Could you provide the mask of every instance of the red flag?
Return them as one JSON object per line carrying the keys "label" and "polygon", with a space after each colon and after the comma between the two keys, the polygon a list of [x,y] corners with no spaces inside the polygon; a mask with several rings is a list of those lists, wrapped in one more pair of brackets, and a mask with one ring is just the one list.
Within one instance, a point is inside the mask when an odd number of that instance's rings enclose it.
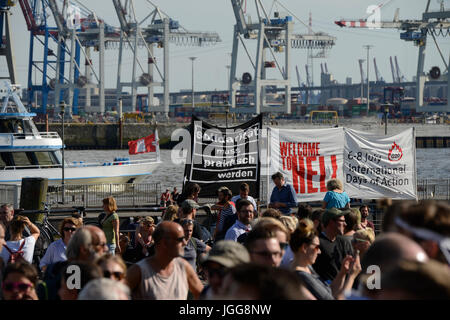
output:
{"label": "red flag", "polygon": [[155,141],[155,136],[156,135],[152,134],[148,136],[137,140],[129,141],[128,143],[129,149],[129,153],[130,155],[142,153],[152,152],[156,152],[156,147],[157,141]]}

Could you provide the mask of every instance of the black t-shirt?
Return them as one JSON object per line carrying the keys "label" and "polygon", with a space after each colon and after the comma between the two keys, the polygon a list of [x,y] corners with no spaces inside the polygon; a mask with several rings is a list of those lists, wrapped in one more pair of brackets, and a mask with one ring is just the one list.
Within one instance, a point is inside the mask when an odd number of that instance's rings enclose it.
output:
{"label": "black t-shirt", "polygon": [[318,256],[313,266],[314,270],[318,273],[321,278],[326,281],[330,280],[334,280],[339,271],[341,267],[341,263],[345,256],[353,254],[353,249],[350,242],[346,239],[341,236],[337,236],[333,242],[328,239],[323,232],[319,234],[320,244],[320,248],[321,252]]}

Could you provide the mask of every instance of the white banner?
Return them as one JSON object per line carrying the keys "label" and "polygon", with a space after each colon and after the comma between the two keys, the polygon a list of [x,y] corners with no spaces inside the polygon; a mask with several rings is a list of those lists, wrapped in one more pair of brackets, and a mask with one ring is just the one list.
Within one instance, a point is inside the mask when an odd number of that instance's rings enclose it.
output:
{"label": "white banner", "polygon": [[[322,200],[326,192],[326,182],[333,178],[337,178],[344,182],[343,169],[343,158],[344,132],[343,128],[318,129],[308,130],[294,130],[269,128],[270,146],[270,175],[277,172],[281,172],[284,176],[287,183],[291,184],[296,192],[298,202],[315,201]],[[271,192],[274,186],[273,182],[269,179],[270,184],[268,191]]]}
{"label": "white banner", "polygon": [[367,133],[349,129],[345,129],[344,173],[345,177],[344,185],[344,189],[350,197],[365,199],[374,199],[387,197],[394,199],[417,199],[415,151],[415,136],[414,129],[412,128],[392,136],[377,136]]}
{"label": "white banner", "polygon": [[[270,141],[269,152],[269,176],[279,171],[283,174],[287,183],[291,184],[296,192],[298,202],[319,201],[323,199],[327,191],[326,182],[331,179],[336,178],[343,182],[344,190],[351,198],[366,199],[375,199],[387,197],[394,199],[417,199],[416,184],[415,141],[414,129],[410,129],[393,136],[377,136],[372,134],[349,129],[339,128],[304,130],[279,129],[269,128],[269,137]],[[269,177],[268,198],[273,189],[274,185]]]}

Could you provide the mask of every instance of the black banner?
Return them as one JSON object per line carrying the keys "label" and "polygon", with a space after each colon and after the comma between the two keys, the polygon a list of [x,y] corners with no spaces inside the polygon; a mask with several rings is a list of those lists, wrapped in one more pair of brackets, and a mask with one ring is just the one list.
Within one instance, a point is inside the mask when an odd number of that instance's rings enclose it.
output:
{"label": "black banner", "polygon": [[213,197],[217,196],[217,191],[220,187],[225,186],[232,190],[233,195],[239,194],[239,186],[244,182],[248,183],[250,187],[250,195],[255,198],[259,198],[260,166],[259,148],[258,144],[262,126],[262,114],[245,123],[234,127],[227,128],[214,126],[203,121],[194,116],[190,126],[191,144],[190,161],[186,162],[183,187],[189,182],[198,183],[201,188],[200,197]]}

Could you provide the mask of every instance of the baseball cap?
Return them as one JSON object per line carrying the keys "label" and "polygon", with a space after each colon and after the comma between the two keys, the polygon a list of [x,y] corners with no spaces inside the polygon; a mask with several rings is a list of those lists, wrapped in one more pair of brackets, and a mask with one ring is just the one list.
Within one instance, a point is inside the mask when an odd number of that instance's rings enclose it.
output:
{"label": "baseball cap", "polygon": [[329,208],[331,209],[327,209],[323,214],[322,219],[322,223],[325,225],[327,225],[329,221],[345,215],[349,213],[351,211],[349,210],[340,210],[336,208]]}
{"label": "baseball cap", "polygon": [[182,202],[181,206],[183,210],[189,210],[196,209],[200,207],[194,200],[188,199]]}
{"label": "baseball cap", "polygon": [[220,240],[215,244],[209,252],[207,256],[203,259],[202,264],[210,261],[219,263],[220,264],[227,268],[231,268],[239,264],[246,263],[250,262],[250,257],[248,252],[246,248],[241,244],[237,242],[229,240]]}

